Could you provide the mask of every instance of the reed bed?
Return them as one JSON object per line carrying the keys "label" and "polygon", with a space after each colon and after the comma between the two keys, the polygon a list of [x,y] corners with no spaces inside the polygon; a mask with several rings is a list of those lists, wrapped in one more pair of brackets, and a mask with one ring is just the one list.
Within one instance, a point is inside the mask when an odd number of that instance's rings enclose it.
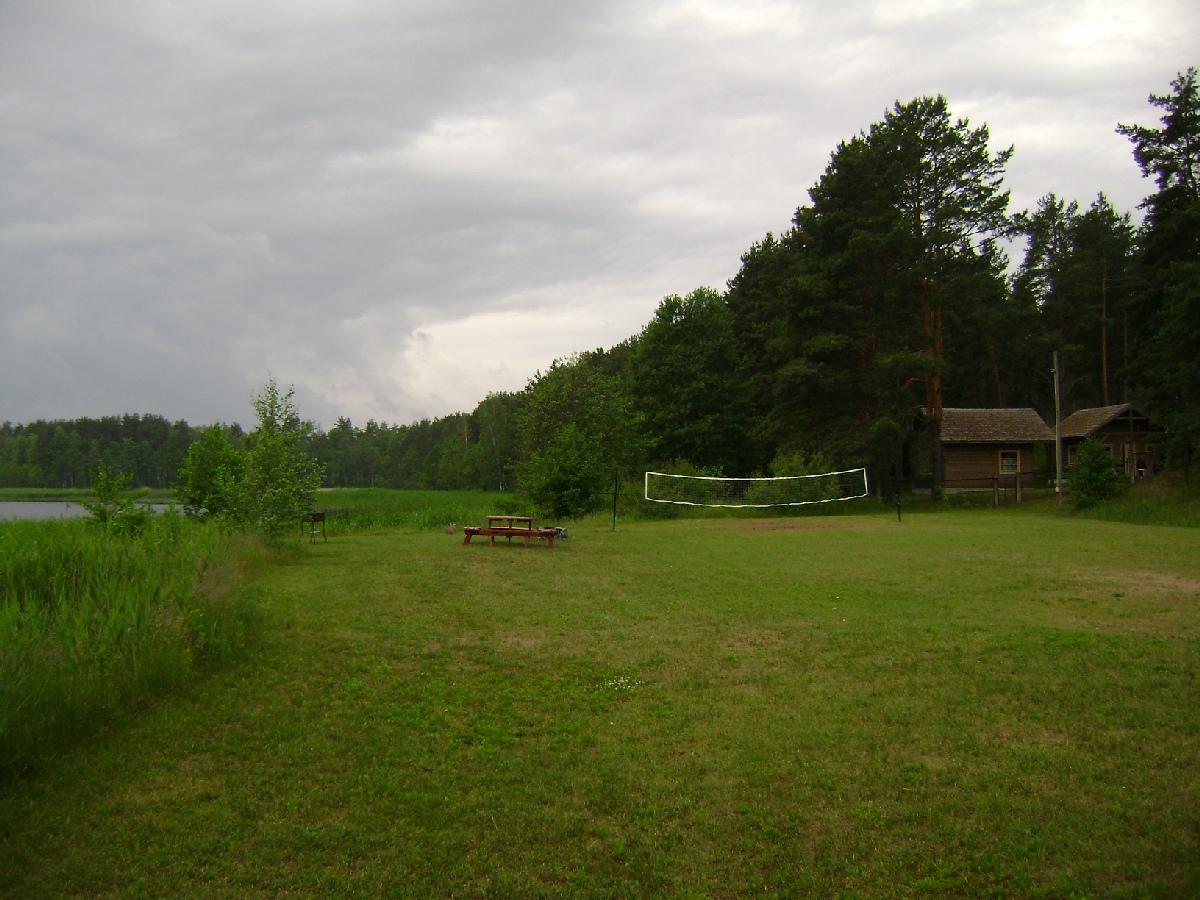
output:
{"label": "reed bed", "polygon": [[396,490],[380,488],[344,488],[319,491],[314,502],[314,509],[326,511],[328,533],[395,530],[426,531],[440,530],[452,524],[461,529],[462,525],[484,524],[488,515],[515,514],[531,514],[514,494],[481,491]]}
{"label": "reed bed", "polygon": [[230,539],[216,528],[166,515],[154,518],[138,538],[114,537],[86,521],[0,522],[0,778],[26,769],[46,751],[67,745],[109,721],[115,714],[186,679],[205,661],[223,659],[233,654],[245,640],[251,612],[235,578]]}

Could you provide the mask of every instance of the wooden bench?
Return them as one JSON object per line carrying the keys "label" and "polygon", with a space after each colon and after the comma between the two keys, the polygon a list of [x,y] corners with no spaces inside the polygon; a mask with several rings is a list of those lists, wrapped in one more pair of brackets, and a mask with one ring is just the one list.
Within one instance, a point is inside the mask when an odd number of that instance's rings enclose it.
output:
{"label": "wooden bench", "polygon": [[488,536],[490,545],[494,546],[496,537],[505,537],[511,545],[513,537],[524,538],[525,547],[529,547],[532,539],[538,538],[547,540],[549,548],[553,548],[556,532],[554,528],[534,528],[532,517],[520,516],[488,516],[488,525],[484,527],[468,526],[464,527],[464,545],[469,544],[473,536]]}

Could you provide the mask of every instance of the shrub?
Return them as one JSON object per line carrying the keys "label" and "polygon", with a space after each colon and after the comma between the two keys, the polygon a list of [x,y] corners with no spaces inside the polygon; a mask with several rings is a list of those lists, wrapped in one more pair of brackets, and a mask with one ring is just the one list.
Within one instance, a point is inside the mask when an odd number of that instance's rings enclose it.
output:
{"label": "shrub", "polygon": [[1067,473],[1067,483],[1072,504],[1077,508],[1084,509],[1106,502],[1119,494],[1123,485],[1123,479],[1114,470],[1114,461],[1106,446],[1090,438],[1079,447],[1076,465]]}
{"label": "shrub", "polygon": [[220,426],[214,426],[189,451],[177,490],[189,515],[218,515],[243,527],[257,531],[268,540],[275,540],[295,527],[303,513],[309,510],[322,477],[322,468],[304,451],[302,443],[312,426],[300,420],[293,399],[293,389],[282,393],[272,379],[252,400],[258,420],[258,428],[245,438],[243,451],[235,450]]}
{"label": "shrub", "polygon": [[273,380],[269,380],[262,392],[254,397],[253,402],[258,419],[258,428],[246,438],[242,472],[236,486],[234,507],[237,517],[269,539],[276,539],[295,527],[301,515],[310,509],[315,492],[321,481],[323,470],[305,453],[301,441],[311,428],[300,420],[292,399],[294,391],[281,392]]}
{"label": "shrub", "polygon": [[806,456],[802,451],[780,451],[774,458],[770,466],[770,475],[778,477],[816,475],[826,473],[834,470],[835,466],[826,456],[818,451]]}
{"label": "shrub", "polygon": [[145,528],[153,513],[145,507],[136,504],[139,493],[131,491],[132,477],[126,474],[114,475],[107,464],[101,463],[91,475],[92,490],[95,496],[95,501],[83,501],[82,505],[89,511],[91,521],[105,530],[119,535],[136,536]]}
{"label": "shrub", "polygon": [[179,472],[180,483],[173,487],[188,516],[199,517],[212,517],[224,515],[232,510],[236,497],[236,487],[241,477],[243,466],[242,456],[230,442],[225,430],[220,425],[213,425],[205,431],[202,437],[190,446],[184,463]]}
{"label": "shrub", "polygon": [[605,464],[600,447],[572,424],[567,424],[559,430],[549,445],[533,453],[521,470],[522,492],[538,510],[556,517],[576,517],[599,509],[606,496],[606,490],[611,484],[611,471]]}

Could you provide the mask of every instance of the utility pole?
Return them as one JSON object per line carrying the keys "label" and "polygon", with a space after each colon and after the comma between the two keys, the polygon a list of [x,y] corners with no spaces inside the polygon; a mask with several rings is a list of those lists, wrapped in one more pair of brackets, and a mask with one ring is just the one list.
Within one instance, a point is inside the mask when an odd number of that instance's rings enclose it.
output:
{"label": "utility pole", "polygon": [[1136,479],[1136,458],[1134,450],[1134,439],[1133,408],[1131,403],[1128,410],[1128,429],[1129,427],[1128,458],[1127,463],[1129,471],[1129,480],[1131,485],[1135,483]]}
{"label": "utility pole", "polygon": [[613,520],[612,530],[615,532],[617,521],[619,486],[619,467],[614,472],[613,503]]}
{"label": "utility pole", "polygon": [[1056,489],[1059,508],[1063,507],[1063,474],[1061,414],[1060,375],[1060,352],[1056,350],[1053,354],[1053,378],[1055,405],[1055,434],[1056,456]]}

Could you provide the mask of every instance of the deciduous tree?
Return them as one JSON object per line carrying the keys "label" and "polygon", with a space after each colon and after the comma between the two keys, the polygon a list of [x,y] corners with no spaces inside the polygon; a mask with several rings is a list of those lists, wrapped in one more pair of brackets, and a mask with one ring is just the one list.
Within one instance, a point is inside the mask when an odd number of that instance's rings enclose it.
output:
{"label": "deciduous tree", "polygon": [[237,502],[239,485],[243,474],[244,462],[242,456],[232,444],[225,429],[219,425],[214,425],[205,430],[201,438],[190,446],[178,476],[178,483],[173,486],[176,498],[180,501],[187,515],[197,517],[216,517],[230,514]]}
{"label": "deciduous tree", "polygon": [[548,371],[530,380],[517,420],[523,458],[518,470],[521,491],[541,508],[553,512],[568,509],[575,514],[600,503],[614,467],[630,471],[642,461],[641,439],[636,414],[620,379],[591,364],[587,353],[554,362]]}
{"label": "deciduous tree", "polygon": [[685,459],[700,467],[715,467],[731,475],[746,474],[755,463],[754,449],[748,439],[747,393],[741,381],[731,315],[723,297],[712,288],[700,287],[684,297],[674,294],[665,298],[641,333],[629,362],[629,381],[635,409],[639,413],[649,441],[654,462]]}
{"label": "deciduous tree", "polygon": [[271,540],[295,527],[301,515],[311,508],[313,495],[323,475],[317,463],[303,451],[301,441],[309,426],[299,418],[293,399],[294,390],[281,391],[271,379],[252,400],[257,418],[257,429],[246,437],[242,471],[234,492],[233,515]]}

